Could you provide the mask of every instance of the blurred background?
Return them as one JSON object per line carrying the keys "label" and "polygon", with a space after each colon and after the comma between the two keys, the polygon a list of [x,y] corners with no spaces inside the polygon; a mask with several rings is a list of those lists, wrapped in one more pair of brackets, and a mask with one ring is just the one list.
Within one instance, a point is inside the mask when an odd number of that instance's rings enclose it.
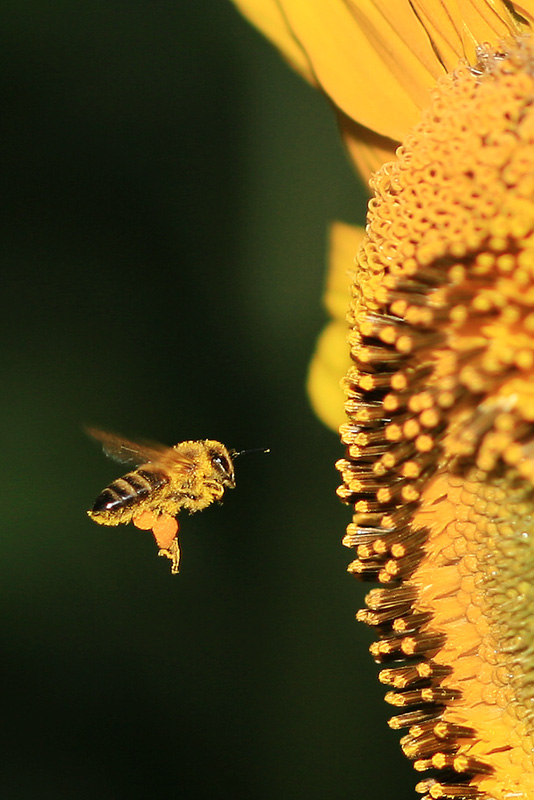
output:
{"label": "blurred background", "polygon": [[[352,619],[366,590],[344,572],[351,555],[339,544],[350,513],[336,501],[334,461],[343,453],[336,437],[313,418],[304,391],[307,364],[325,317],[321,306],[328,221],[363,222],[366,200],[345,159],[331,111],[324,100],[301,81],[228,2],[3,2],[0,18],[0,157],[2,438],[1,632],[3,701],[0,795],[8,800],[63,797],[120,800],[167,797],[341,800],[357,797],[412,798],[415,775],[399,753],[398,736],[387,729],[388,710],[367,649],[373,635]],[[84,513],[103,487],[122,472],[81,432],[83,423],[170,443],[189,438],[216,438],[237,449],[269,446],[273,452],[237,461],[237,490],[228,493],[224,505],[181,520],[182,573],[172,578],[167,560],[158,558],[151,535],[126,525],[114,530],[94,525]]]}

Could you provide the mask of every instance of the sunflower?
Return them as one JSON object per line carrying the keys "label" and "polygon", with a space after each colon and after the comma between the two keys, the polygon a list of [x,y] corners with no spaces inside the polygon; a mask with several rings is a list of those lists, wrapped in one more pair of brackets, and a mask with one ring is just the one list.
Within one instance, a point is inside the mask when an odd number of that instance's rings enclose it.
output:
{"label": "sunflower", "polygon": [[441,77],[454,69],[461,58],[476,62],[476,47],[484,42],[497,43],[507,37],[529,32],[534,25],[534,4],[531,0],[509,3],[498,0],[394,0],[233,0],[243,14],[272,40],[292,66],[313,85],[325,93],[333,104],[353,160],[365,177],[393,157],[395,150],[418,120],[421,112],[429,104],[429,91]]}
{"label": "sunflower", "polygon": [[[395,0],[237,1],[243,12],[274,41],[291,64],[332,101],[351,158],[372,189],[365,235],[339,223],[333,228],[331,270],[326,301],[333,320],[321,339],[309,379],[315,406],[331,426],[339,417],[332,381],[350,347],[350,363],[344,380],[346,420],[340,428],[347,455],[336,464],[344,480],[337,494],[354,509],[344,542],[356,552],[349,571],[377,583],[357,617],[374,627],[378,637],[370,652],[383,667],[379,679],[390,688],[385,699],[400,711],[389,724],[406,732],[400,744],[418,772],[432,771],[416,788],[428,798],[534,798],[534,281],[534,44],[529,34],[534,23],[534,2]],[[346,330],[343,275],[352,269]]]}
{"label": "sunflower", "polygon": [[[440,78],[452,70],[462,58],[474,63],[478,44],[486,42],[498,42],[507,37],[528,33],[534,26],[534,0],[510,4],[501,0],[458,0],[448,3],[443,0],[332,0],[233,0],[241,12],[271,39],[295,70],[326,95],[333,105],[343,139],[352,162],[365,181],[384,163],[393,159],[397,149],[429,103],[430,92]],[[336,430],[344,418],[338,380],[347,364],[345,310],[338,304],[334,313],[328,295],[325,305],[337,324],[327,326],[319,340],[310,368],[308,387],[313,408],[326,425]],[[364,233],[346,226],[333,232],[334,246],[330,252],[329,283],[343,288],[348,304],[347,273],[353,262],[337,256],[348,250]]]}

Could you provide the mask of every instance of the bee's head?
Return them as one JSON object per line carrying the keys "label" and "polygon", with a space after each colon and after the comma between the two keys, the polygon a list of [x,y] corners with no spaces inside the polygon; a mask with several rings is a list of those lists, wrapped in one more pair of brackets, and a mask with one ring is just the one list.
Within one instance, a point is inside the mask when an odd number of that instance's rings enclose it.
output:
{"label": "bee's head", "polygon": [[235,479],[234,468],[232,458],[228,450],[220,442],[212,441],[208,443],[208,454],[213,472],[213,476],[224,486],[228,488],[235,488]]}
{"label": "bee's head", "polygon": [[267,448],[258,448],[249,450],[237,451],[234,450],[228,451],[226,447],[217,441],[205,441],[213,472],[213,476],[224,486],[228,488],[235,488],[235,478],[233,460],[237,457],[246,454],[258,452],[267,453],[271,451]]}

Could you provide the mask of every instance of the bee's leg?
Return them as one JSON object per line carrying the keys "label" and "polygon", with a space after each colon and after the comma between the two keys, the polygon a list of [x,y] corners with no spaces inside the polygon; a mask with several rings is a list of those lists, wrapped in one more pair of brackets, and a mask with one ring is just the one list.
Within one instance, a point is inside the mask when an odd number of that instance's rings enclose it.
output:
{"label": "bee's leg", "polygon": [[179,574],[180,554],[181,556],[178,540],[174,539],[171,544],[169,548],[163,548],[158,551],[158,555],[166,557],[170,559],[172,563],[171,566],[171,574]]}
{"label": "bee's leg", "polygon": [[171,574],[176,574],[179,572],[180,554],[180,550],[177,537],[178,531],[178,523],[176,519],[166,514],[161,514],[151,529],[153,533],[157,544],[160,549],[158,555],[167,557],[172,561]]}

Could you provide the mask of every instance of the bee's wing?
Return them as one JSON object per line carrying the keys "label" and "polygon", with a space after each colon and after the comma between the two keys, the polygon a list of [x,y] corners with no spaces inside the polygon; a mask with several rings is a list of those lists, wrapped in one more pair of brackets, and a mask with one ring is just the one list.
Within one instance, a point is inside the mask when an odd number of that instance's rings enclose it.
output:
{"label": "bee's wing", "polygon": [[158,462],[169,460],[170,455],[172,459],[173,449],[160,443],[148,441],[138,442],[128,440],[121,436],[90,427],[86,427],[85,431],[89,436],[102,443],[103,452],[109,457],[123,464],[137,466],[150,462]]}

